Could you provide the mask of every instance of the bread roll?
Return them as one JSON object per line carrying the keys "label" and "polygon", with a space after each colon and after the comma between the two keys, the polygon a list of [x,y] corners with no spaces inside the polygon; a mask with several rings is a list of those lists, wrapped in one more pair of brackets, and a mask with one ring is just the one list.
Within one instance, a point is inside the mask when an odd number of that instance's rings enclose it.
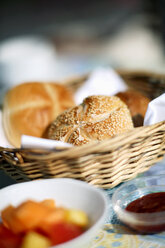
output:
{"label": "bread roll", "polygon": [[127,107],[118,97],[114,96],[110,97],[106,96],[91,96],[84,99],[83,103],[67,110],[57,117],[55,121],[52,123],[48,129],[48,138],[62,141],[70,143],[78,146],[84,144],[94,141],[107,139],[113,137],[114,135],[122,133],[128,130],[133,128],[133,125],[130,113]]}
{"label": "bread roll", "polygon": [[135,127],[143,125],[143,122],[144,118],[148,105],[150,101],[150,99],[139,92],[134,90],[128,90],[124,92],[120,92],[117,94],[115,95],[117,96],[127,105],[130,111],[134,124]]}
{"label": "bread roll", "polygon": [[49,83],[32,82],[21,84],[13,88],[7,92],[4,99],[3,110],[3,123],[4,129],[6,136],[11,144],[15,147],[20,147],[20,139],[22,134],[31,135],[31,136],[40,137],[42,136],[46,128],[56,117],[58,115],[66,109],[71,107],[75,105],[74,102],[72,93],[65,86],[55,83]]}

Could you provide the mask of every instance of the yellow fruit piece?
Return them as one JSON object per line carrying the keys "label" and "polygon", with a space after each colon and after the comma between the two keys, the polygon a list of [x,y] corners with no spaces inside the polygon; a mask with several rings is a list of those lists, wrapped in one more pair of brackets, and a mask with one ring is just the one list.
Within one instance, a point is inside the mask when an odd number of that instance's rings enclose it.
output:
{"label": "yellow fruit piece", "polygon": [[82,227],[87,227],[89,222],[88,217],[85,212],[84,212],[80,210],[72,209],[70,209],[66,211],[66,221],[67,221]]}
{"label": "yellow fruit piece", "polygon": [[23,242],[21,246],[21,248],[46,248],[50,247],[51,244],[49,240],[45,237],[35,232],[31,232],[27,233],[23,240]]}

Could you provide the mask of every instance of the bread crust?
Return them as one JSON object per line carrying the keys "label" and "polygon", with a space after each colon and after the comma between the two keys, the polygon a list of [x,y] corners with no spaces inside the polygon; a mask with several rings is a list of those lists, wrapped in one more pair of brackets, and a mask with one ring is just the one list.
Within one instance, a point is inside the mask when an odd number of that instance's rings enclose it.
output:
{"label": "bread crust", "polygon": [[3,125],[6,136],[10,143],[15,147],[20,147],[20,143],[21,135],[24,134],[33,136],[38,137],[42,137],[45,130],[50,123],[62,112],[68,108],[75,105],[73,95],[71,91],[64,86],[57,83],[52,83],[30,82],[18,85],[7,92],[4,99],[3,110]]}
{"label": "bread crust", "polygon": [[76,145],[80,145],[88,143],[94,141],[107,139],[113,137],[114,135],[122,133],[132,128],[133,128],[132,118],[128,109],[125,103],[121,101],[118,97],[114,96],[103,96],[90,96],[84,99],[83,103],[79,105],[69,109],[65,111],[55,119],[55,120],[50,126],[48,130],[48,138],[51,139],[59,140],[70,143]]}
{"label": "bread crust", "polygon": [[138,114],[142,115],[144,117],[149,103],[150,101],[150,99],[139,92],[134,90],[128,90],[124,92],[119,92],[119,93],[115,95],[118,96],[122,101],[126,103],[126,104],[130,110],[131,116],[134,116]]}
{"label": "bread crust", "polygon": [[117,96],[127,105],[130,111],[133,121],[135,127],[141,126],[143,125],[144,117],[146,113],[150,100],[149,98],[145,96],[141,93],[135,90],[130,89],[128,90],[123,92],[119,92],[119,93],[115,95]]}

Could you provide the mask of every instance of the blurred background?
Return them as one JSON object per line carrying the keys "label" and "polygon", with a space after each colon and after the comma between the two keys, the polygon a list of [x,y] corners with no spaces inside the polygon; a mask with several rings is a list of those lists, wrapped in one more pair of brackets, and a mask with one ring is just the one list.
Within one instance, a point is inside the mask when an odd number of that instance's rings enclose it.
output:
{"label": "blurred background", "polygon": [[1,94],[6,87],[24,81],[33,80],[59,80],[88,72],[97,67],[106,66],[110,66],[113,68],[120,68],[132,70],[148,70],[161,73],[165,73],[165,1],[161,0],[83,0],[22,0],[1,0],[0,29],[0,86]]}

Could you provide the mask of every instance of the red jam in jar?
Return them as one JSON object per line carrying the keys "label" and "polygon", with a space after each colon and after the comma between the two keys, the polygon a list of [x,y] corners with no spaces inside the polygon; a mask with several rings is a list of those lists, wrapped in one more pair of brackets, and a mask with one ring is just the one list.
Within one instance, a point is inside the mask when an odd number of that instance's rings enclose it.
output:
{"label": "red jam in jar", "polygon": [[148,214],[148,217],[147,215],[145,216],[144,214],[143,219],[144,223],[146,223],[148,218],[151,217],[152,219],[152,214],[150,217],[150,214],[155,213],[164,212],[164,214],[161,219],[161,216],[157,217],[154,217],[152,224],[148,225],[144,224],[144,225],[137,224],[136,226],[135,224],[131,226],[133,228],[141,232],[153,233],[158,232],[165,230],[165,222],[161,222],[158,224],[154,224],[155,220],[157,223],[158,217],[161,221],[163,217],[165,221],[165,218],[165,192],[158,192],[156,193],[151,193],[143,196],[129,203],[125,209],[130,212],[137,213]]}

